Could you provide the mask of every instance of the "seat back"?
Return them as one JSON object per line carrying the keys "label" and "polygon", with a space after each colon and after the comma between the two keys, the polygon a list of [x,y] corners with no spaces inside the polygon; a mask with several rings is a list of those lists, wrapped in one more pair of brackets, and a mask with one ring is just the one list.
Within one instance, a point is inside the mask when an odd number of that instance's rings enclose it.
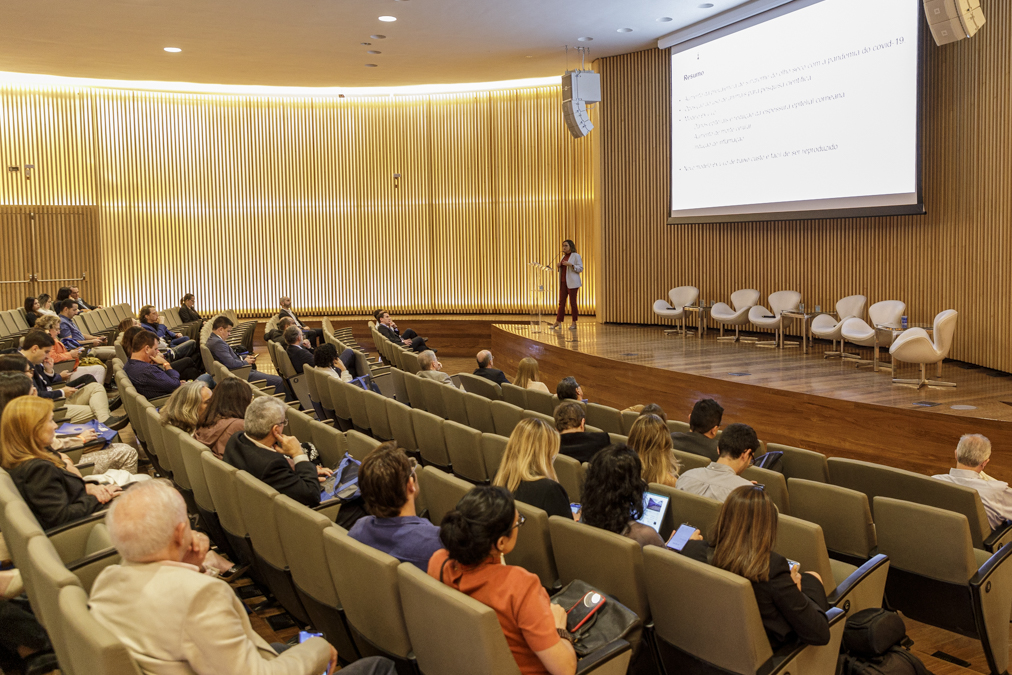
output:
{"label": "seat back", "polygon": [[958,314],[956,310],[949,309],[941,312],[936,315],[933,322],[933,336],[934,346],[937,352],[944,358],[948,353],[951,347]]}
{"label": "seat back", "polygon": [[369,426],[373,435],[382,440],[390,440],[394,438],[392,433],[388,416],[386,401],[389,399],[378,393],[364,389],[360,395],[363,398],[369,421]]}
{"label": "seat back", "polygon": [[428,517],[433,524],[440,525],[445,514],[453,510],[462,497],[473,487],[470,483],[448,473],[432,467],[419,467],[416,471],[421,493],[424,497],[429,512]]}
{"label": "seat back", "polygon": [[649,487],[649,491],[669,497],[669,504],[660,529],[661,536],[666,540],[675,529],[686,523],[700,530],[704,539],[712,541],[714,530],[722,504],[715,500],[683,491],[666,485],[651,483]]}
{"label": "seat back", "polygon": [[487,398],[478,394],[467,392],[462,393],[469,426],[476,428],[485,433],[495,433],[495,427],[490,405],[491,401]]}
{"label": "seat back", "polygon": [[371,429],[371,422],[366,403],[365,390],[355,385],[346,385],[343,391],[351,415],[351,419],[355,427],[367,431]]}
{"label": "seat back", "polygon": [[865,493],[872,505],[872,513],[877,525],[878,517],[874,510],[874,499],[880,496],[903,500],[949,510],[964,515],[969,523],[974,548],[984,549],[983,541],[992,533],[980,496],[975,490],[908,471],[863,461],[834,457],[828,460],[831,483]]}
{"label": "seat back", "polygon": [[867,495],[861,492],[825,483],[790,477],[788,481],[793,515],[804,520],[818,524],[822,529],[828,551],[860,560],[869,558],[877,545],[876,529],[872,517]]}
{"label": "seat back", "polygon": [[563,586],[574,580],[579,579],[600,590],[613,596],[620,602],[636,613],[644,623],[650,622],[650,612],[643,575],[643,558],[640,544],[630,538],[558,516],[551,516],[549,520],[552,544],[560,582]]}
{"label": "seat back", "polygon": [[465,425],[469,424],[465,399],[465,392],[455,386],[448,386],[444,384],[440,386],[440,392],[443,398],[444,409],[446,413],[446,419]]}
{"label": "seat back", "polygon": [[419,373],[421,370],[420,362],[417,354],[411,351],[403,351],[401,355],[402,361],[405,367],[405,369],[408,373],[415,374]]}
{"label": "seat back", "polygon": [[520,671],[510,651],[494,610],[436,580],[409,563],[402,563],[397,569],[401,601],[408,633],[420,670],[428,675],[451,675],[457,673],[481,673],[489,675],[519,675]]}
{"label": "seat back", "polygon": [[443,426],[445,422],[442,418],[420,409],[412,409],[411,413],[414,432],[418,445],[418,449],[425,463],[443,467],[450,467],[450,462],[443,431]]}
{"label": "seat back", "polygon": [[875,303],[870,307],[868,313],[872,328],[876,325],[882,324],[897,327],[901,326],[901,317],[906,311],[906,306],[905,302],[894,300],[887,300]]}
{"label": "seat back", "polygon": [[759,291],[752,289],[741,289],[731,294],[731,303],[737,313],[744,309],[752,307],[758,303],[760,295]]}
{"label": "seat back", "polygon": [[483,433],[481,439],[481,451],[484,457],[485,466],[486,472],[490,479],[494,479],[503,458],[509,438],[497,434]]}
{"label": "seat back", "polygon": [[786,515],[778,515],[777,539],[773,549],[783,557],[799,562],[803,571],[814,571],[821,577],[825,591],[829,596],[836,588],[834,577],[821,527],[817,524]]}
{"label": "seat back", "polygon": [[[27,504],[23,500],[9,501],[4,507],[3,530],[3,538],[7,545],[12,559],[15,565],[21,572],[24,587],[29,599],[34,605],[37,601],[34,570],[29,564],[28,553],[28,545],[32,538],[45,537],[44,533]],[[40,621],[45,625],[44,619],[40,616]]]}
{"label": "seat back", "polygon": [[489,406],[492,415],[495,431],[499,435],[509,437],[513,430],[523,417],[523,408],[504,401],[491,401]]}
{"label": "seat back", "polygon": [[71,675],[84,675],[92,670],[78,671],[73,668],[73,663],[63,626],[63,620],[59,608],[59,594],[64,587],[82,587],[76,576],[66,568],[49,540],[44,536],[37,536],[30,539],[27,546],[28,565],[32,567],[32,576],[34,580],[34,598],[29,594],[29,600],[38,620],[47,630],[62,671]]}
{"label": "seat back", "polygon": [[586,473],[584,467],[577,459],[560,454],[555,457],[553,464],[559,482],[566,491],[571,502],[582,503],[582,491]]}
{"label": "seat back", "polygon": [[239,503],[235,486],[235,475],[239,472],[236,468],[217,458],[211,453],[202,453],[201,458],[203,465],[205,478],[212,501],[223,529],[236,538],[243,539],[247,534],[246,524],[243,515],[243,511]]}
{"label": "seat back", "polygon": [[966,585],[978,570],[970,535],[970,528],[965,516],[942,509],[892,498],[877,496],[873,501],[880,552],[889,556],[892,570],[900,570],[952,584]]}
{"label": "seat back", "polygon": [[672,309],[681,310],[686,306],[695,305],[699,297],[699,291],[697,287],[691,286],[683,286],[670,289],[668,295]]}
{"label": "seat back", "polygon": [[431,379],[419,377],[418,379],[421,388],[424,405],[424,409],[433,414],[443,419],[447,419],[446,405],[443,398],[442,389],[447,386]]}
{"label": "seat back", "polygon": [[705,467],[710,464],[710,460],[703,456],[688,452],[675,449],[673,451],[679,466],[680,474],[692,469]]}
{"label": "seat back", "polygon": [[338,377],[327,376],[326,380],[331,399],[331,403],[336,417],[347,422],[352,420],[351,408],[348,403],[347,396],[347,391],[355,386],[344,382]]}
{"label": "seat back", "polygon": [[554,411],[557,404],[557,400],[552,394],[548,394],[537,390],[526,390],[527,410],[532,410],[552,418],[552,426],[554,426]]}
{"label": "seat back", "polygon": [[[522,412],[522,418],[534,418],[539,419],[547,424],[554,429],[554,418],[550,415],[533,410],[527,409]],[[586,431],[593,431],[589,426]]]}
{"label": "seat back", "polygon": [[624,430],[621,411],[611,407],[593,403],[587,403],[586,408],[586,425],[597,427],[606,433],[623,434],[627,433]]}
{"label": "seat back", "polygon": [[633,411],[625,410],[620,412],[622,424],[622,429],[621,434],[627,436],[631,430],[632,426],[641,414]]}
{"label": "seat back", "polygon": [[189,435],[173,425],[161,425],[162,447],[169,459],[168,463],[172,468],[172,481],[183,490],[192,491],[191,482],[181,452],[182,437]]}
{"label": "seat back", "polygon": [[854,317],[863,319],[864,317],[867,304],[867,298],[863,295],[853,295],[840,299],[836,304],[836,308],[838,323],[848,318]]}
{"label": "seat back", "polygon": [[322,543],[331,577],[349,622],[367,641],[389,654],[405,660],[411,656],[412,646],[408,633],[401,602],[397,569],[400,563],[396,558],[351,538],[338,527],[327,527],[322,531]]}
{"label": "seat back", "polygon": [[381,441],[354,430],[349,430],[345,435],[348,447],[348,453],[355,459],[361,462],[375,449],[381,445]]}
{"label": "seat back", "polygon": [[141,675],[141,671],[125,645],[93,618],[89,611],[87,592],[76,586],[71,585],[61,588],[58,595],[58,609],[61,620],[62,641],[66,644],[70,660],[69,666],[61,663],[61,671],[72,673],[87,673],[93,675]]}
{"label": "seat back", "polygon": [[468,373],[463,373],[456,374],[465,390],[466,391],[478,395],[490,400],[501,400],[503,395],[500,385],[485,378]]}
{"label": "seat back", "polygon": [[392,436],[397,441],[399,446],[409,451],[414,452],[418,450],[418,444],[415,436],[412,418],[412,410],[405,404],[393,399],[387,398],[385,402],[386,410]]}
{"label": "seat back", "polygon": [[527,400],[528,390],[509,383],[504,383],[500,385],[502,393],[502,400],[507,403],[514,405],[522,409],[529,409],[530,407]]}
{"label": "seat back", "polygon": [[[272,515],[278,530],[280,544],[284,551],[294,582],[301,591],[319,602],[332,607],[340,606],[339,593],[335,586],[324,548],[323,538],[326,531],[340,529],[325,515],[307,507],[284,495],[277,495],[272,501]],[[361,581],[369,577],[358,577],[360,585],[372,585],[372,579],[368,584]]]}
{"label": "seat back", "polygon": [[426,404],[426,393],[422,387],[422,378],[416,375],[409,373],[405,373],[404,378],[404,382],[410,404],[413,409],[428,410]]}
{"label": "seat back", "polygon": [[211,512],[215,510],[206,479],[201,458],[202,454],[206,452],[211,453],[210,449],[205,446],[191,436],[184,434],[180,439],[179,451],[181,459],[186,468],[186,472],[193,494],[195,503],[201,509]]}
{"label": "seat back", "polygon": [[750,466],[740,474],[743,478],[753,481],[764,486],[766,493],[776,505],[780,513],[790,515],[790,499],[784,475],[778,472],[754,466]]}
{"label": "seat back", "polygon": [[645,582],[657,637],[662,641],[700,661],[732,673],[756,673],[773,654],[764,629],[750,581],[740,576],[659,547],[649,546],[643,549]]}
{"label": "seat back", "polygon": [[538,576],[542,585],[547,588],[553,588],[559,579],[552,546],[548,514],[543,510],[517,500],[515,504],[518,511],[525,519],[524,527],[519,534],[514,548],[506,558],[507,564],[519,566]]}
{"label": "seat back", "polygon": [[318,451],[323,465],[329,468],[333,468],[337,466],[348,451],[348,444],[346,434],[328,425],[315,422],[311,424],[312,440]]}
{"label": "seat back", "polygon": [[769,299],[770,308],[775,316],[779,316],[783,311],[796,309],[801,301],[801,295],[798,291],[783,290],[770,294]]}
{"label": "seat back", "polygon": [[442,427],[448,455],[454,474],[474,483],[483,484],[488,482],[490,478],[487,471],[481,447],[482,432],[454,421],[450,420],[444,422]]}
{"label": "seat back", "polygon": [[410,396],[406,386],[405,380],[406,374],[404,369],[394,368],[389,371],[392,377],[394,392],[394,397],[403,404],[410,405]]}
{"label": "seat back", "polygon": [[826,456],[820,453],[791,446],[773,443],[768,443],[766,452],[778,451],[783,453],[782,461],[783,467],[783,474],[785,479],[798,478],[825,483],[829,483],[829,471]]}
{"label": "seat back", "polygon": [[286,416],[289,423],[289,430],[290,434],[296,437],[299,441],[304,443],[313,442],[312,418],[303,412],[289,406],[286,411]]}

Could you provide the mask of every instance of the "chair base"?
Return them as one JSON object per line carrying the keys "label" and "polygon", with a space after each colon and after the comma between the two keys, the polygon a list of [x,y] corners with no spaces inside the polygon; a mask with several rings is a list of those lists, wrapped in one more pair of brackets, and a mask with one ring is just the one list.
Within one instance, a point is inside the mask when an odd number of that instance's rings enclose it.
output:
{"label": "chair base", "polygon": [[918,389],[924,386],[933,387],[957,387],[956,383],[937,380],[930,380],[926,378],[926,364],[920,364],[920,375],[918,379],[904,379],[892,378],[892,384],[909,385],[913,385]]}

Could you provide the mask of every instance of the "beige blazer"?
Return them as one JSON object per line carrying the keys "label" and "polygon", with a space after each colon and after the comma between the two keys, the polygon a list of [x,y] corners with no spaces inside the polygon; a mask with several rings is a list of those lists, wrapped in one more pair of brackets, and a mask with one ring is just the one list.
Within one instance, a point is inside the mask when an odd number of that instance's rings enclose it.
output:
{"label": "beige blazer", "polygon": [[434,380],[440,383],[452,386],[456,386],[453,382],[450,375],[442,371],[428,370],[424,370],[417,373],[418,376]]}
{"label": "beige blazer", "polygon": [[89,602],[94,619],[107,628],[124,643],[143,671],[149,675],[320,675],[329,664],[330,646],[321,638],[313,638],[278,655],[265,640],[254,632],[240,601],[227,583],[200,573],[194,566],[161,561],[157,563],[113,565],[103,570],[94,583]]}

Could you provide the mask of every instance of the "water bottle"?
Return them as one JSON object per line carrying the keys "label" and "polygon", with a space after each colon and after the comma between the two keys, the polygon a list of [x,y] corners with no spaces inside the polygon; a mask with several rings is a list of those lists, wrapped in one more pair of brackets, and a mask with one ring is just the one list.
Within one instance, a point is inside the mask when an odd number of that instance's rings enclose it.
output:
{"label": "water bottle", "polygon": [[905,331],[908,327],[908,316],[904,315],[901,318],[901,328]]}
{"label": "water bottle", "polygon": [[805,311],[805,307],[804,303],[799,303],[799,310],[803,315]]}
{"label": "water bottle", "polygon": [[817,304],[815,307],[815,313],[820,313],[821,311],[821,306]]}

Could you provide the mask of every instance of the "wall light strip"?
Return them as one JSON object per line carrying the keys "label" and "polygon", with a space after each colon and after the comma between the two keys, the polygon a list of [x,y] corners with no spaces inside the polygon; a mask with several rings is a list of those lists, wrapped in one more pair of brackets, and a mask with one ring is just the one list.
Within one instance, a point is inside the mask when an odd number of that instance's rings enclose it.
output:
{"label": "wall light strip", "polygon": [[295,87],[207,84],[197,83],[120,80],[68,77],[0,71],[0,85],[39,87],[100,88],[123,90],[138,90],[162,92],[251,95],[336,97],[340,95],[348,97],[363,97],[475,92],[547,86],[561,86],[560,76],[488,82],[470,83],[414,85],[391,87]]}

